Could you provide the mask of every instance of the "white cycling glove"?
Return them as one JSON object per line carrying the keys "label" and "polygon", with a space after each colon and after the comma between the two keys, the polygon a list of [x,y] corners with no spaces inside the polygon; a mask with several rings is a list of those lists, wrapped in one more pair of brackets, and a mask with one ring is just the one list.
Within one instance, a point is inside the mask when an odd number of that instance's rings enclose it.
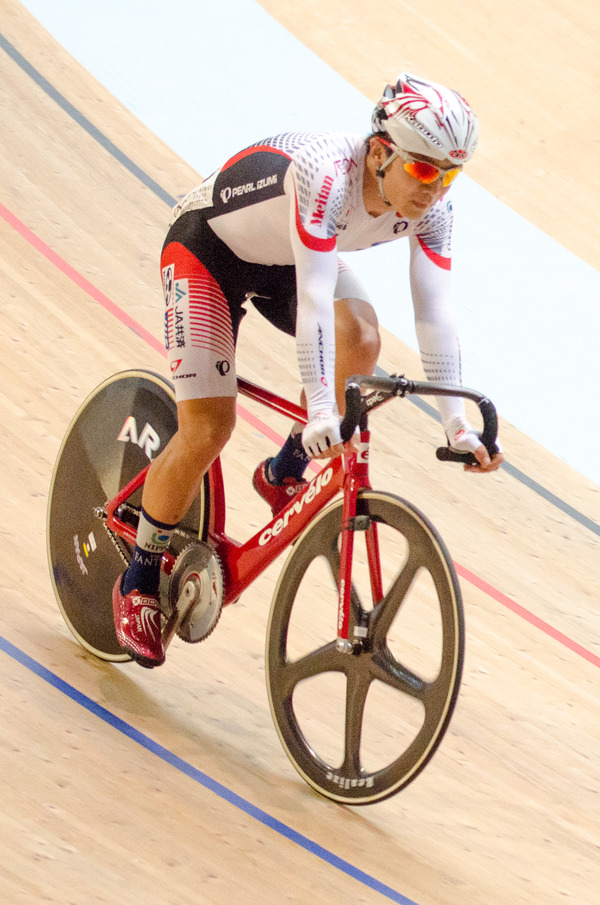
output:
{"label": "white cycling glove", "polygon": [[479,435],[466,419],[460,416],[455,416],[444,424],[444,429],[451,448],[456,451],[461,452],[473,452],[480,446],[482,442]]}
{"label": "white cycling glove", "polygon": [[320,453],[327,452],[328,449],[342,442],[340,431],[340,418],[337,412],[329,415],[321,414],[317,414],[304,428],[302,434],[302,440],[303,446],[307,454],[314,458]]}

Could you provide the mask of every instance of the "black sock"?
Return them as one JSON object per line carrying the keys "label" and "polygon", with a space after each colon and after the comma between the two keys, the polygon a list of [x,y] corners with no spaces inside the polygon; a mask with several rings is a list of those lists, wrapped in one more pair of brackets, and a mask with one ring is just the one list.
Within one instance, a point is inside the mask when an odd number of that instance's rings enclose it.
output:
{"label": "black sock", "polygon": [[282,484],[285,478],[292,477],[297,481],[301,480],[310,460],[302,445],[301,433],[291,433],[288,437],[280,451],[269,463],[268,476],[274,484]]}
{"label": "black sock", "polygon": [[131,561],[122,581],[122,593],[126,594],[136,590],[143,594],[151,595],[156,594],[159,588],[162,555],[169,543],[172,532],[176,526],[163,523],[156,520],[149,516],[142,507],[138,528],[136,542]]}

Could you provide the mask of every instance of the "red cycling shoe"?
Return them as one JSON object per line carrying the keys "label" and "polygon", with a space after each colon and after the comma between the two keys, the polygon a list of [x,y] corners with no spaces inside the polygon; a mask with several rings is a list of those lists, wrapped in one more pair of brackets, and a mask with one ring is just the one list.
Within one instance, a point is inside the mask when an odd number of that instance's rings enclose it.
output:
{"label": "red cycling shoe", "polygon": [[165,656],[161,634],[161,610],[158,597],[154,595],[144,595],[136,590],[124,595],[121,591],[122,576],[119,576],[113,588],[113,612],[117,639],[119,643],[137,663],[146,668],[152,668],[164,664]]}
{"label": "red cycling shoe", "polygon": [[257,493],[268,503],[271,508],[273,516],[277,515],[290,501],[293,497],[305,490],[308,486],[307,480],[290,477],[284,479],[283,484],[272,484],[267,477],[267,469],[271,459],[268,459],[258,465],[253,475],[252,484]]}

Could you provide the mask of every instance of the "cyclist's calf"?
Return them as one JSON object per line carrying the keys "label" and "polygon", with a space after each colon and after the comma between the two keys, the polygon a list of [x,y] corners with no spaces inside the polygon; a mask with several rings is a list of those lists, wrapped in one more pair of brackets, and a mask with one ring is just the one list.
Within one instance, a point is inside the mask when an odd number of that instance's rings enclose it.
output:
{"label": "cyclist's calf", "polygon": [[205,399],[186,400],[178,404],[178,429],[163,451],[151,465],[145,483],[143,497],[143,508],[156,519],[167,524],[178,524],[185,515],[198,492],[204,475],[214,460],[219,456],[230,437],[235,425],[235,397],[220,397]]}

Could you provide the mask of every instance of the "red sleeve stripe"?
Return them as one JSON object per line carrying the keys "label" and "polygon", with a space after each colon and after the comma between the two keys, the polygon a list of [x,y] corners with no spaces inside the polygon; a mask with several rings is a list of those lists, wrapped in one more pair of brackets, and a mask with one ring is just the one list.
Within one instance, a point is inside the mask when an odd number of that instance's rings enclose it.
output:
{"label": "red sleeve stripe", "polygon": [[285,152],[269,146],[257,146],[248,148],[240,152],[233,157],[229,159],[221,169],[221,171],[224,171],[246,157],[258,152],[266,152],[280,155],[288,159],[292,159]]}
{"label": "red sleeve stripe", "polygon": [[430,260],[442,269],[447,270],[451,270],[451,257],[442,256],[435,252],[425,244],[421,237],[417,237],[421,247]]}
{"label": "red sleeve stripe", "polygon": [[305,229],[302,223],[300,215],[296,191],[294,185],[295,213],[296,229],[303,244],[309,249],[317,251],[326,252],[334,250],[336,246],[336,237],[334,236],[328,239],[322,239],[314,236]]}

